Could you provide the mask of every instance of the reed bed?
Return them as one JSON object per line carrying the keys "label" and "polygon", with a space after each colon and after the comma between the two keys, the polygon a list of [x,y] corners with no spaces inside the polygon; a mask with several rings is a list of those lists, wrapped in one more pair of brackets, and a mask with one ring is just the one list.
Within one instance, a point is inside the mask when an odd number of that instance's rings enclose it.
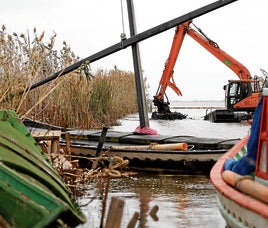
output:
{"label": "reed bed", "polygon": [[49,76],[80,60],[74,53],[65,41],[61,48],[55,49],[56,34],[53,34],[50,38],[46,38],[44,32],[38,33],[35,27],[32,34],[8,34],[6,27],[3,25],[0,32],[0,108],[5,109],[11,109],[15,110],[21,118],[28,118],[55,125],[68,128],[91,129],[96,129],[113,125],[117,125],[117,120],[128,114],[137,112],[137,102],[134,73],[115,69],[107,70],[102,69],[92,72],[89,64],[84,64],[78,69],[37,88],[29,91],[27,88]]}

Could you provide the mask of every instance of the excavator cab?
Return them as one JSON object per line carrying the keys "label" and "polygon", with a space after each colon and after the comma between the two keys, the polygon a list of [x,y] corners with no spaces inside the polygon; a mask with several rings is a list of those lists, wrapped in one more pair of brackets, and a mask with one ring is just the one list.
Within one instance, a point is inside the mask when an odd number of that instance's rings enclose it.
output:
{"label": "excavator cab", "polygon": [[252,80],[248,79],[246,80],[229,80],[227,85],[224,86],[225,94],[225,105],[227,108],[227,110],[236,111],[241,111],[254,112],[255,109],[257,105],[259,98],[259,94],[261,90],[261,87],[258,80]]}
{"label": "excavator cab", "polygon": [[246,121],[253,118],[253,115],[259,101],[261,93],[263,87],[261,86],[262,82],[257,77],[253,79],[229,80],[227,85],[222,88],[225,90],[225,105],[226,109],[218,109],[211,112],[207,114],[204,118],[205,120],[209,120],[213,122],[237,122]]}

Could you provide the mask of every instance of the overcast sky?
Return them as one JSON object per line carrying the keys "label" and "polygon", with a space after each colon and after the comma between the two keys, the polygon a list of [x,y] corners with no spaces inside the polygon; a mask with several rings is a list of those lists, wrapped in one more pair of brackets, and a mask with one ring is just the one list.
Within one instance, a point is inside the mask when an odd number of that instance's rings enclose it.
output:
{"label": "overcast sky", "polygon": [[[61,47],[62,41],[66,41],[77,55],[82,58],[89,56],[120,41],[120,35],[123,31],[121,8],[121,0],[56,0],[52,1],[40,0],[2,0],[0,10],[0,23],[5,25],[9,33],[26,33],[28,29],[31,34],[35,26],[39,33],[45,31],[48,38],[53,35],[54,30],[57,34],[57,44]],[[268,59],[267,55],[268,47],[268,0],[240,0],[229,5],[197,18],[193,22],[205,32],[208,37],[217,42],[221,49],[228,53],[247,67],[252,75],[261,75],[260,67],[268,72]],[[192,39],[186,35],[175,69],[174,78],[177,85],[181,90],[184,97],[178,97],[171,89],[167,90],[168,97],[172,100],[224,100],[223,85],[230,79],[238,79],[234,73]],[[194,10],[217,0],[133,0],[135,8],[137,31],[141,32]],[[155,94],[164,68],[164,64],[167,59],[175,30],[175,28],[139,43],[143,72],[143,76],[148,78],[151,97]],[[91,70],[103,69],[107,70],[112,69],[115,65],[122,70],[133,71],[131,48],[123,50],[91,64]],[[127,37],[129,36],[126,1],[123,0],[124,27]]]}

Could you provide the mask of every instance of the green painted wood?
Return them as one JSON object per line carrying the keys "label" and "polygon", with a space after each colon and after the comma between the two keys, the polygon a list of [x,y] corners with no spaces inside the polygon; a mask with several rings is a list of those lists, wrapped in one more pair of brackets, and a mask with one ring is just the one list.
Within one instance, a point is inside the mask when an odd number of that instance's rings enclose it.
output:
{"label": "green painted wood", "polygon": [[20,227],[27,227],[44,226],[54,221],[62,221],[71,226],[77,225],[86,221],[86,219],[74,199],[70,190],[68,189],[58,173],[53,167],[39,146],[14,111],[0,111],[0,202],[0,214],[12,225]]}

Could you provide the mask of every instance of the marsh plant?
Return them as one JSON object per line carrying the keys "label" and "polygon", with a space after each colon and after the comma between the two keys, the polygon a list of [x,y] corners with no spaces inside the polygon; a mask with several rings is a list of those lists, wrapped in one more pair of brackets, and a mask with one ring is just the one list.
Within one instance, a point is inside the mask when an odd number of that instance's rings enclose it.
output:
{"label": "marsh plant", "polygon": [[117,69],[107,70],[99,70],[95,72],[91,72],[89,64],[84,64],[77,69],[63,76],[32,90],[27,90],[30,86],[42,80],[80,60],[74,53],[65,41],[61,48],[55,48],[56,34],[54,34],[49,38],[45,38],[45,33],[38,34],[34,27],[32,34],[9,34],[3,24],[0,33],[0,104],[1,109],[11,109],[15,110],[21,118],[28,118],[39,121],[68,128],[94,129],[117,124],[117,120],[128,114],[137,112],[137,104],[134,73],[123,71]]}

